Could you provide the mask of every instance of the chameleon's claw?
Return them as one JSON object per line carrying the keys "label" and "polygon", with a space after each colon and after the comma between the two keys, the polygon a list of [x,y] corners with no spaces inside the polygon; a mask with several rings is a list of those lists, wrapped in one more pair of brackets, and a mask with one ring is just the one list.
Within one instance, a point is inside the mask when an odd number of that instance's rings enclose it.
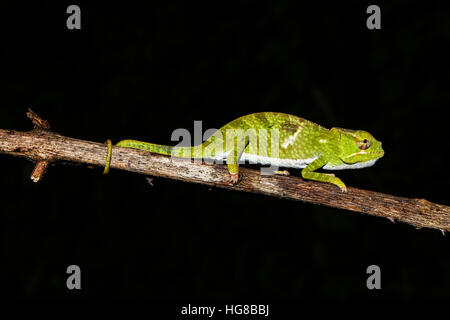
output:
{"label": "chameleon's claw", "polygon": [[330,182],[332,183],[339,187],[341,191],[341,192],[346,193],[347,193],[347,189],[346,185],[338,178],[334,177],[333,178],[334,181]]}
{"label": "chameleon's claw", "polygon": [[238,183],[239,179],[239,173],[230,173],[230,176],[231,182],[234,186],[235,185]]}

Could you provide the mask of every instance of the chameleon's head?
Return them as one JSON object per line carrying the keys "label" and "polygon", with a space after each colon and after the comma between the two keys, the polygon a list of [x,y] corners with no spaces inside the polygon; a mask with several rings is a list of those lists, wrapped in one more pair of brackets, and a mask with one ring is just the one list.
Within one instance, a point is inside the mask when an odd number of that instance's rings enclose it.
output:
{"label": "chameleon's head", "polygon": [[368,166],[373,164],[378,159],[384,156],[384,151],[382,148],[382,143],[374,138],[370,133],[360,130],[352,130],[337,128],[332,129],[340,134],[339,151],[339,157],[344,163],[351,164],[361,163],[361,166]]}

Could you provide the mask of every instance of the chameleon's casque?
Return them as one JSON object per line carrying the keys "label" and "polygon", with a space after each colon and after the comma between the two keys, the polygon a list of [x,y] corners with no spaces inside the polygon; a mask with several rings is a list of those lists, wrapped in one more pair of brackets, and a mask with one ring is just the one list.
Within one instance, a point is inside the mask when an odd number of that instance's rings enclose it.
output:
{"label": "chameleon's casque", "polygon": [[371,166],[384,155],[381,143],[366,131],[335,128],[327,129],[305,119],[291,115],[273,112],[262,112],[243,116],[225,125],[201,145],[190,147],[173,147],[131,140],[122,140],[116,146],[135,148],[166,155],[187,158],[202,158],[206,160],[225,160],[233,183],[237,183],[239,163],[246,161],[259,164],[292,168],[302,168],[302,178],[335,184],[345,192],[346,188],[344,183],[332,174],[314,172],[321,168],[328,170],[354,169]]}

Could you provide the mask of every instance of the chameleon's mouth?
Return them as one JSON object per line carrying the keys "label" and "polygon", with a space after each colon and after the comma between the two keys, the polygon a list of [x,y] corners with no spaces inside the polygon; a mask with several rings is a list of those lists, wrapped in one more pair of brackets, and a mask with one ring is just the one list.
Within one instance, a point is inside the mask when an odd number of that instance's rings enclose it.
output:
{"label": "chameleon's mouth", "polygon": [[383,157],[384,155],[384,151],[375,151],[373,152],[368,152],[364,153],[374,157],[374,158],[378,158],[376,159]]}

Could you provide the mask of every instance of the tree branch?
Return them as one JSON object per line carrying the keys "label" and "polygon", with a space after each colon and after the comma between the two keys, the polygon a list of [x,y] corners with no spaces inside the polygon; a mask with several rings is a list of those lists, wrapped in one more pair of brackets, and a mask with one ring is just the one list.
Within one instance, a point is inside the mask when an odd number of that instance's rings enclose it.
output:
{"label": "tree branch", "polygon": [[[273,196],[286,199],[296,200],[359,212],[403,222],[418,228],[429,228],[438,229],[443,232],[450,231],[450,207],[433,203],[423,199],[404,198],[376,192],[352,188],[348,188],[348,193],[343,193],[333,185],[309,181],[305,182],[296,177],[282,176],[278,175],[262,176],[259,171],[246,168],[240,168],[242,178],[239,184],[233,186],[230,182],[227,170],[224,165],[214,165],[198,163],[190,160],[174,159],[170,157],[151,153],[140,150],[113,146],[111,168],[134,172],[146,175],[163,177],[188,182]],[[33,181],[38,182],[51,162],[68,161],[104,167],[107,154],[107,148],[105,144],[69,138],[49,131],[48,123],[38,117],[33,113],[35,117],[29,117],[37,120],[32,122],[39,128],[26,132],[0,129],[0,153],[25,157],[37,163],[31,177]],[[48,128],[39,127],[39,123],[44,123]]]}

